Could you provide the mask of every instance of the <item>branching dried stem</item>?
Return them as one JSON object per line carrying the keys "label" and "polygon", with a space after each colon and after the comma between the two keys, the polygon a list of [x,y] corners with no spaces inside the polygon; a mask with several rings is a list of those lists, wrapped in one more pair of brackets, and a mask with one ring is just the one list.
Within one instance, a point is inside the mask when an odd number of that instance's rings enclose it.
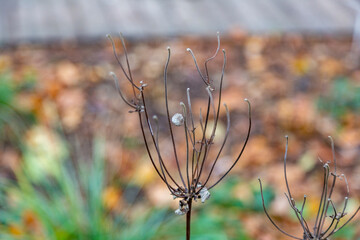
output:
{"label": "branching dried stem", "polygon": [[[111,36],[107,36],[111,42],[116,60],[120,67],[123,74],[132,87],[133,99],[128,101],[120,89],[119,81],[114,73],[111,74],[115,81],[116,87],[120,96],[125,103],[131,108],[131,112],[137,112],[139,119],[140,127],[146,149],[152,164],[160,178],[167,186],[171,194],[175,198],[179,198],[179,209],[175,212],[180,215],[187,214],[187,239],[190,239],[190,230],[191,208],[192,200],[196,201],[200,198],[203,203],[210,195],[209,190],[219,183],[234,167],[242,155],[249,139],[251,127],[251,109],[249,100],[245,99],[248,105],[249,119],[249,125],[245,141],[241,150],[234,162],[226,172],[209,187],[207,185],[227,141],[230,130],[230,115],[226,104],[224,104],[227,120],[227,126],[225,136],[215,158],[212,162],[210,170],[206,173],[205,168],[206,163],[210,161],[209,157],[209,153],[213,144],[219,118],[221,106],[221,96],[226,63],[226,53],[223,49],[223,63],[218,92],[218,99],[215,107],[215,100],[213,96],[214,88],[213,81],[210,77],[208,69],[208,63],[216,57],[220,49],[220,41],[219,34],[217,34],[218,45],[214,55],[207,59],[204,63],[205,73],[202,73],[193,51],[189,47],[187,50],[191,55],[198,73],[205,85],[205,89],[208,95],[208,101],[204,120],[200,108],[199,124],[201,128],[201,132],[200,136],[196,136],[196,127],[191,102],[190,89],[188,88],[186,93],[187,99],[187,107],[184,103],[180,103],[183,110],[182,114],[175,114],[171,119],[168,100],[167,73],[171,55],[170,49],[168,46],[168,56],[165,64],[164,73],[164,84],[166,116],[175,161],[177,168],[177,172],[180,182],[176,181],[174,176],[170,173],[162,155],[160,149],[158,137],[158,116],[153,116],[156,126],[154,131],[149,116],[146,104],[145,92],[146,84],[140,83],[136,84],[132,76],[125,43],[125,42],[120,34],[120,38],[126,61],[126,69],[122,64],[116,50],[115,44]],[[175,141],[175,137],[172,123],[176,126],[183,125],[186,144],[186,171],[184,175],[180,168],[180,161]],[[209,128],[209,123],[212,116],[214,124],[211,130]],[[153,155],[151,148],[155,148],[156,156]],[[206,137],[209,131],[211,137]],[[157,165],[155,159],[156,157],[158,158]]]}
{"label": "branching dried stem", "polygon": [[[322,191],[319,205],[314,225],[312,229],[310,229],[303,216],[303,212],[305,205],[307,196],[305,194],[301,209],[300,211],[296,206],[296,203],[292,196],[287,176],[286,164],[287,160],[288,144],[288,138],[286,135],[286,144],[284,160],[284,174],[287,191],[285,195],[288,200],[290,206],[293,210],[303,230],[303,237],[297,237],[286,232],[279,227],[270,216],[265,206],[262,183],[259,177],[260,190],[263,208],[266,215],[272,224],[281,232],[291,238],[302,240],[308,240],[312,239],[317,240],[326,240],[349,223],[356,215],[359,211],[360,207],[354,212],[348,220],[341,225],[340,221],[347,213],[345,212],[348,204],[349,196],[349,186],[346,178],[344,174],[338,175],[337,172],[337,164],[335,155],[335,151],[333,139],[329,136],[331,143],[334,167],[334,172],[330,171],[329,161],[323,165],[324,173],[324,177]],[[347,194],[344,200],[344,206],[341,211],[337,211],[335,206],[331,198],[335,187],[336,181],[338,179],[344,179],[347,190]],[[329,206],[332,207],[334,214],[330,216],[327,215]],[[326,218],[330,218],[331,220],[327,227],[325,223]],[[329,187],[329,177],[332,176],[332,182]]]}

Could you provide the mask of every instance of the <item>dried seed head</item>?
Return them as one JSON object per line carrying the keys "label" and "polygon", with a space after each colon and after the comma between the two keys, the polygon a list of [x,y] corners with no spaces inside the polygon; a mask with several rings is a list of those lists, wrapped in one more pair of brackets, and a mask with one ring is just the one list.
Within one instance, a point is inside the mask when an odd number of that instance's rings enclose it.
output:
{"label": "dried seed head", "polygon": [[182,215],[186,214],[189,210],[189,207],[186,201],[180,200],[179,203],[179,207],[176,211],[175,209],[175,214],[178,215]]}
{"label": "dried seed head", "polygon": [[201,202],[203,203],[208,199],[209,199],[211,194],[210,193],[206,187],[203,187],[199,193],[199,194],[201,198]]}
{"label": "dried seed head", "polygon": [[[173,150],[178,172],[181,182],[177,182],[169,172],[159,147],[159,124],[157,116],[153,116],[153,122],[149,117],[145,104],[145,93],[144,89],[147,85],[143,81],[139,81],[139,85],[135,84],[132,76],[127,51],[123,37],[120,35],[121,44],[123,48],[126,62],[124,66],[116,51],[116,47],[114,42],[110,35],[107,35],[111,42],[114,55],[121,69],[123,74],[130,84],[133,94],[133,99],[128,100],[121,91],[119,82],[114,73],[109,73],[114,79],[116,87],[123,101],[131,108],[130,112],[138,112],[143,137],[145,145],[148,146],[148,139],[151,139],[159,159],[159,164],[155,163],[152,151],[147,146],[147,152],[154,168],[159,176],[166,185],[174,199],[179,199],[179,207],[174,213],[178,215],[183,215],[191,211],[191,201],[200,199],[203,204],[210,196],[209,190],[219,183],[233,168],[241,156],[248,141],[250,134],[251,124],[250,103],[245,99],[248,103],[249,107],[249,126],[246,138],[243,146],[236,159],[226,172],[211,186],[205,187],[209,180],[227,139],[229,133],[230,122],[229,111],[224,103],[227,115],[227,129],[225,137],[218,153],[212,164],[210,172],[206,173],[207,167],[204,163],[209,158],[207,154],[214,140],[216,128],[221,107],[215,108],[215,105],[221,106],[221,95],[226,59],[225,51],[223,50],[224,57],[218,92],[218,103],[214,102],[213,92],[217,85],[209,74],[208,63],[216,57],[220,48],[220,43],[219,32],[217,34],[218,45],[214,54],[204,62],[205,72],[201,71],[198,63],[194,54],[190,48],[187,49],[193,59],[197,71],[205,85],[209,96],[211,105],[207,109],[205,113],[206,117],[203,122],[201,107],[199,119],[201,129],[200,136],[197,136],[192,110],[190,95],[190,88],[187,89],[187,105],[180,103],[182,112],[176,113],[171,117],[169,114],[169,106],[167,80],[167,72],[170,61],[170,47],[167,47],[168,55],[165,65],[164,72],[165,103],[166,117],[170,125],[169,128]],[[171,124],[178,126],[182,126],[185,132],[186,150],[186,183],[181,170],[176,147],[176,143]],[[208,123],[212,117],[215,123],[210,137],[207,136],[206,130],[210,128]],[[146,125],[152,137],[147,139],[144,129]],[[199,179],[206,179],[205,184],[200,183]],[[151,127],[154,120],[155,126]],[[209,111],[213,111],[212,115]],[[193,150],[193,154],[189,153]]]}
{"label": "dried seed head", "polygon": [[[324,182],[322,190],[322,199],[318,208],[316,217],[315,224],[311,229],[303,217],[303,212],[306,200],[306,194],[304,198],[300,212],[296,206],[294,200],[292,197],[286,174],[286,156],[288,145],[288,141],[286,143],[286,147],[284,161],[284,168],[285,180],[287,187],[287,193],[285,193],[290,205],[300,222],[300,224],[303,229],[303,236],[302,238],[291,235],[286,232],[279,227],[270,216],[266,209],[261,180],[259,179],[261,198],[264,211],[271,223],[281,232],[291,238],[302,240],[300,239],[308,240],[312,239],[317,240],[328,240],[330,236],[331,236],[346,226],[356,215],[360,211],[360,207],[350,216],[346,222],[339,224],[341,220],[347,213],[345,212],[348,205],[348,197],[349,193],[348,184],[344,174],[344,177],[347,188],[347,195],[345,198],[343,210],[337,211],[332,199],[331,200],[335,184],[337,178],[342,178],[342,175],[336,175],[336,164],[334,144],[331,138],[333,156],[333,160],[335,168],[335,172],[330,175],[333,176],[333,184],[329,186],[328,182],[330,174],[330,170],[329,162],[327,162],[323,165],[324,169]],[[334,212],[332,215],[327,215],[330,205]],[[331,218],[331,221],[327,221],[326,218]],[[326,221],[330,224],[327,226]],[[288,138],[286,135],[286,141]],[[320,158],[318,159],[322,162]]]}
{"label": "dried seed head", "polygon": [[172,118],[172,121],[174,125],[179,126],[183,125],[184,121],[184,119],[183,115],[179,113],[175,113]]}
{"label": "dried seed head", "polygon": [[187,212],[182,211],[182,209],[180,208],[176,210],[175,209],[175,214],[178,215],[183,215]]}

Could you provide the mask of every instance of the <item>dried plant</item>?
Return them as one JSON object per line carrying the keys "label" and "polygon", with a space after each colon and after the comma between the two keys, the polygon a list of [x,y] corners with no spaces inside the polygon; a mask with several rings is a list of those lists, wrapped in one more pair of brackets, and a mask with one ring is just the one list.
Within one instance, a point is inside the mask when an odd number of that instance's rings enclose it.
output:
{"label": "dried plant", "polygon": [[[200,108],[199,121],[199,125],[201,129],[201,135],[196,137],[196,127],[192,109],[190,93],[189,87],[186,92],[187,104],[180,102],[182,109],[182,113],[177,113],[170,117],[170,113],[168,101],[167,73],[170,60],[171,52],[168,46],[168,55],[164,70],[164,82],[166,119],[174,156],[176,163],[178,176],[180,180],[176,181],[174,176],[169,171],[168,166],[161,153],[159,144],[158,133],[159,129],[157,116],[152,117],[156,126],[154,129],[149,116],[145,95],[147,84],[140,82],[137,85],[133,79],[124,40],[120,33],[120,39],[124,52],[126,63],[126,70],[117,54],[115,45],[110,35],[106,35],[111,41],[115,57],[126,79],[132,87],[132,92],[133,96],[131,100],[127,100],[121,91],[118,79],[114,73],[110,73],[114,79],[119,94],[123,101],[131,108],[131,112],[137,112],[143,139],[148,155],[155,170],[161,179],[166,185],[174,199],[179,199],[179,208],[174,212],[179,215],[187,214],[186,221],[186,239],[190,239],[190,226],[191,218],[192,202],[200,198],[202,203],[210,197],[210,190],[220,182],[233,168],[240,158],[245,148],[249,138],[251,127],[251,109],[249,101],[245,99],[248,104],[249,118],[249,125],[245,141],[236,159],[225,173],[217,180],[213,184],[207,185],[227,141],[230,129],[230,120],[229,111],[226,104],[224,104],[227,120],[227,126],[224,138],[216,155],[215,159],[209,159],[209,152],[214,142],[215,134],[219,119],[223,81],[226,64],[226,54],[223,49],[223,63],[219,86],[217,105],[216,107],[213,95],[215,88],[213,80],[209,77],[208,63],[216,57],[220,49],[220,41],[219,34],[217,35],[218,45],[215,54],[204,62],[205,73],[202,73],[192,50],[189,47],[187,50],[191,55],[198,73],[204,84],[208,97],[208,101],[204,120]],[[180,162],[176,145],[173,126],[178,127],[183,127],[186,143],[186,171],[182,172],[180,168]],[[206,162],[208,165],[210,161],[210,171],[204,171]],[[212,116],[214,123],[212,130],[209,124]],[[155,148],[155,154],[152,154],[151,147]],[[210,137],[207,137],[207,133],[210,133]],[[151,137],[147,137],[148,132]]]}
{"label": "dried plant", "polygon": [[[320,201],[314,225],[311,229],[303,216],[303,213],[307,197],[305,194],[300,209],[296,206],[296,203],[292,196],[289,185],[287,175],[286,166],[288,146],[288,138],[286,135],[286,146],[284,160],[284,172],[287,191],[285,195],[301,226],[303,230],[303,237],[297,237],[286,232],[279,227],[270,216],[265,206],[262,185],[260,178],[258,179],[259,181],[261,193],[262,203],[265,213],[272,224],[282,233],[293,239],[306,240],[310,239],[321,240],[329,239],[335,233],[346,226],[355,216],[360,211],[360,206],[348,220],[341,224],[340,225],[340,220],[347,216],[346,209],[348,205],[349,197],[349,186],[345,174],[338,174],[333,139],[329,136],[331,142],[333,159],[334,171],[330,171],[330,162],[323,163],[324,175],[323,186]],[[344,199],[344,206],[340,211],[336,208],[332,198],[333,193],[337,179],[341,179],[345,181],[347,193]],[[331,208],[332,208],[333,214],[331,215],[327,215]],[[329,219],[327,224],[325,224],[325,219]],[[328,180],[332,175],[332,180]],[[330,181],[332,185],[328,185]]]}

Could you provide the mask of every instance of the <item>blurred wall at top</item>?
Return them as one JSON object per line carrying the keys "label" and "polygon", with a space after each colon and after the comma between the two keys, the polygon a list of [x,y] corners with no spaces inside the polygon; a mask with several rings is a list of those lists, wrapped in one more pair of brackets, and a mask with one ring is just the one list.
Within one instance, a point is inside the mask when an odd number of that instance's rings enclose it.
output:
{"label": "blurred wall at top", "polygon": [[216,0],[0,0],[0,43],[18,43],[32,41],[48,41],[70,39],[90,40],[102,37],[107,33],[115,33],[121,31],[129,37],[138,38],[145,38],[151,36],[168,36],[188,34],[213,35],[217,31],[224,33],[235,30],[239,30],[252,33],[273,33],[298,32],[312,34],[352,34],[356,21],[357,5],[360,5],[356,0],[348,0],[344,1],[336,0],[233,0],[220,1]]}

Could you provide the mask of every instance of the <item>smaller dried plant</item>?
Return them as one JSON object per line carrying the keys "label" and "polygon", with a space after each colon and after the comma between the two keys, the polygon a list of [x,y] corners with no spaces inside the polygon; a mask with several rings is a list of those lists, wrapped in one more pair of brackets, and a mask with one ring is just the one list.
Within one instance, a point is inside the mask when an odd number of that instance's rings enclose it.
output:
{"label": "smaller dried plant", "polygon": [[[296,203],[292,196],[287,177],[286,165],[288,146],[288,138],[286,135],[286,147],[284,159],[284,172],[287,191],[285,195],[291,208],[294,212],[303,230],[303,237],[297,237],[286,232],[279,227],[270,216],[265,206],[262,184],[259,177],[259,181],[263,208],[267,217],[274,226],[282,233],[293,239],[306,240],[326,240],[338,231],[346,226],[355,216],[360,211],[360,206],[348,220],[343,223],[339,222],[347,215],[346,211],[349,199],[349,186],[345,174],[338,174],[333,139],[329,136],[331,142],[333,159],[334,171],[330,171],[330,162],[323,163],[324,175],[323,186],[320,201],[314,225],[311,229],[305,219],[304,220],[303,213],[307,197],[305,194],[300,209],[296,206]],[[347,188],[347,193],[344,199],[344,206],[339,211],[336,207],[332,199],[333,193],[337,179],[344,180]],[[328,215],[330,211],[333,214]],[[332,177],[332,181],[328,179]],[[330,181],[332,185],[328,185]]]}
{"label": "smaller dried plant", "polygon": [[[230,130],[230,118],[229,111],[226,104],[224,104],[227,120],[227,126],[224,138],[218,150],[214,159],[210,159],[210,151],[213,145],[216,131],[219,120],[222,92],[224,74],[226,65],[226,53],[223,49],[223,65],[218,87],[218,98],[216,103],[213,96],[215,88],[213,79],[209,78],[208,63],[216,57],[220,49],[220,38],[217,34],[218,45],[215,54],[204,62],[204,67],[205,73],[202,73],[192,50],[189,47],[187,50],[191,55],[198,73],[205,86],[205,89],[208,96],[208,100],[204,119],[200,108],[199,119],[199,123],[196,127],[191,103],[190,88],[186,91],[187,104],[180,102],[182,113],[175,113],[171,118],[168,101],[167,73],[170,60],[170,47],[167,48],[168,55],[164,70],[164,97],[167,127],[177,168],[178,182],[175,178],[169,171],[168,166],[160,150],[158,135],[159,128],[157,115],[151,118],[155,124],[155,129],[149,116],[145,97],[147,85],[141,81],[137,85],[133,79],[124,40],[120,34],[121,43],[124,50],[125,59],[127,66],[127,71],[123,66],[117,54],[114,42],[110,36],[106,36],[111,40],[115,57],[125,77],[131,85],[133,95],[132,100],[127,100],[121,91],[118,79],[114,73],[110,73],[114,79],[119,94],[123,101],[132,109],[130,112],[137,112],[143,139],[148,155],[155,170],[161,179],[166,185],[174,199],[179,199],[179,208],[174,212],[179,215],[186,215],[186,239],[190,239],[190,229],[192,202],[201,199],[201,202],[205,202],[210,196],[209,190],[218,184],[234,167],[242,155],[249,139],[251,126],[251,110],[249,101],[245,99],[248,104],[249,116],[249,125],[245,141],[237,157],[228,169],[215,181],[210,186],[209,181],[216,165],[227,141]],[[173,127],[183,127],[185,139],[186,153],[186,158],[184,163],[186,167],[185,173],[181,171],[180,165]],[[198,137],[196,130],[197,126],[201,129]],[[212,120],[215,123],[211,127],[209,123]],[[151,148],[154,149],[155,154],[152,153]]]}

